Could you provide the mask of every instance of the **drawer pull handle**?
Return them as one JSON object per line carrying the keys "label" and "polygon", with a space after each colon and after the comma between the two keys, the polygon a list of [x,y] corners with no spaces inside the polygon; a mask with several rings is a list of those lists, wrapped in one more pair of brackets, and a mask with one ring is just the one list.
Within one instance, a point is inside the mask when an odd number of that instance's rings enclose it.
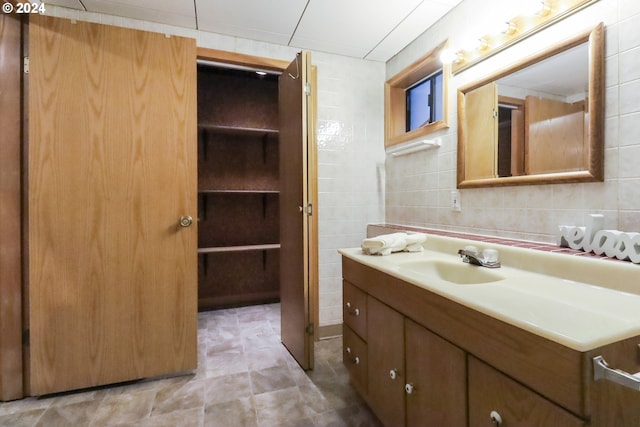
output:
{"label": "drawer pull handle", "polygon": [[499,413],[496,411],[491,411],[490,415],[490,419],[493,425],[497,426],[497,427],[501,426],[502,422],[503,422],[501,417]]}
{"label": "drawer pull handle", "polygon": [[360,364],[360,360],[359,357],[356,356],[353,360],[352,359],[353,364],[358,365]]}
{"label": "drawer pull handle", "polygon": [[413,385],[414,384],[409,383],[405,385],[405,392],[410,395],[411,394],[413,393],[415,389]]}
{"label": "drawer pull handle", "polygon": [[597,356],[593,358],[594,378],[595,381],[602,380],[608,380],[613,382],[638,391],[640,391],[640,373],[633,375],[621,370],[609,368],[608,365],[602,356]]}
{"label": "drawer pull handle", "polygon": [[345,304],[348,313],[355,316],[359,316],[360,312],[358,308],[351,310],[351,304],[352,303],[348,302]]}
{"label": "drawer pull handle", "polygon": [[347,354],[351,354],[351,350],[350,347],[347,347],[345,351]]}
{"label": "drawer pull handle", "polygon": [[392,380],[395,380],[398,376],[397,370],[395,369],[393,369],[389,371],[389,375]]}

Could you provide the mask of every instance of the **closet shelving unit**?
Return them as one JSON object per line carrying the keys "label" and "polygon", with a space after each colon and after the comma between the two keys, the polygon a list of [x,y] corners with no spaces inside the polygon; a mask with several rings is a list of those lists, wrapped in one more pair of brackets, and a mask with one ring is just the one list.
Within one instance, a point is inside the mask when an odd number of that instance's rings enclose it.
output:
{"label": "closet shelving unit", "polygon": [[277,77],[259,78],[249,72],[222,70],[198,66],[198,107],[199,123],[198,152],[199,308],[206,309],[279,301],[279,170],[278,91]]}

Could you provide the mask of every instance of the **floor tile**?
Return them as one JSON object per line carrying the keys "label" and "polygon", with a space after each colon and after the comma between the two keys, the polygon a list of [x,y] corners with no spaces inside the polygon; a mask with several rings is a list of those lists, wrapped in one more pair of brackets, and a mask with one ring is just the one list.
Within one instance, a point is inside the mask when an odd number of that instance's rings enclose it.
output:
{"label": "floor tile", "polygon": [[286,427],[367,426],[377,427],[381,425],[349,384],[347,371],[342,364],[342,338],[325,340],[315,343],[315,366],[313,371],[303,371],[280,341],[280,304],[265,305],[203,312],[198,314],[198,368],[190,374],[166,378],[152,379],[38,398],[28,398],[13,402],[0,403],[0,427],[54,427],[58,426],[121,427]]}
{"label": "floor tile", "polygon": [[258,427],[258,423],[254,404],[253,397],[247,397],[222,403],[209,404],[205,407],[204,416],[204,427]]}

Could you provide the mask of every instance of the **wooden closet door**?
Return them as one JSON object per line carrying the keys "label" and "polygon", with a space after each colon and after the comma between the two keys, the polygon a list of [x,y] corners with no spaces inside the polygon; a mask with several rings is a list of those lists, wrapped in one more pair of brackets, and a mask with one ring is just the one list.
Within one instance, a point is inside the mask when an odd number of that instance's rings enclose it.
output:
{"label": "wooden closet door", "polygon": [[314,219],[312,210],[317,208],[312,205],[315,181],[315,163],[313,137],[313,109],[310,91],[306,92],[305,88],[311,76],[310,52],[300,52],[296,58],[283,72],[279,79],[280,167],[280,263],[281,335],[282,342],[303,369],[312,369],[314,360],[313,351],[313,309],[315,304],[312,289],[314,261],[317,257],[315,250],[317,232],[314,228]]}
{"label": "wooden closet door", "polygon": [[102,25],[32,15],[29,32],[30,47],[28,189],[29,210],[30,394],[37,395],[195,369],[197,364],[197,226],[179,227],[181,215],[196,216],[197,167],[196,86],[195,40]]}

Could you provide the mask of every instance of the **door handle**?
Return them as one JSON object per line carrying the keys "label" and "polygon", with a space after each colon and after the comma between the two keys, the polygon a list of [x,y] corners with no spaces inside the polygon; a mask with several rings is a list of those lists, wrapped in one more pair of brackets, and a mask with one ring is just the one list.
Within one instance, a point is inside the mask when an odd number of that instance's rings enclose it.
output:
{"label": "door handle", "polygon": [[193,218],[191,216],[185,215],[183,216],[181,216],[179,220],[179,225],[184,228],[189,227],[191,226],[193,222]]}

